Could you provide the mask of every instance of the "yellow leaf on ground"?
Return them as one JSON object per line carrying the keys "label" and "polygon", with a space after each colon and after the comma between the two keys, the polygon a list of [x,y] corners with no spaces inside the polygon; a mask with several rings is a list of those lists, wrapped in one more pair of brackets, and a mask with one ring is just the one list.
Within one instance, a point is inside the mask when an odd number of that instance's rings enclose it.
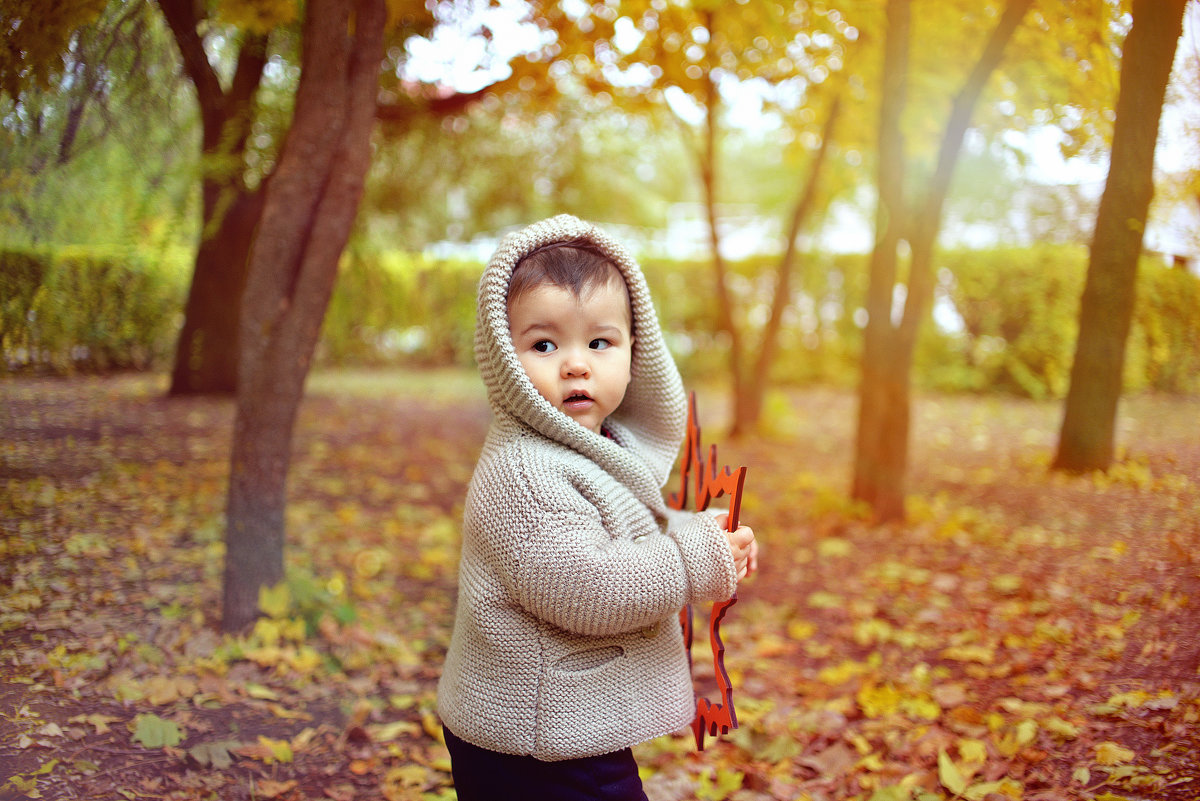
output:
{"label": "yellow leaf on ground", "polygon": [[420,727],[414,721],[400,720],[389,723],[366,726],[367,731],[374,742],[388,742],[404,736],[417,736],[420,732]]}
{"label": "yellow leaf on ground", "polygon": [[259,587],[258,605],[259,609],[271,618],[276,619],[284,617],[290,608],[291,600],[288,585],[284,582],[280,582],[273,587]]}
{"label": "yellow leaf on ground", "polygon": [[959,768],[944,750],[940,750],[938,754],[938,774],[940,783],[954,795],[961,795],[966,788],[966,780]]}
{"label": "yellow leaf on ground", "polygon": [[958,645],[943,649],[941,656],[946,659],[962,662],[975,662],[980,664],[989,665],[993,664],[995,660],[995,652],[991,647],[976,645]]}
{"label": "yellow leaf on ground", "polygon": [[816,631],[816,626],[811,622],[804,620],[791,620],[787,626],[787,635],[794,640],[803,640],[812,636]]}
{"label": "yellow leaf on ground", "polygon": [[1131,762],[1136,756],[1135,752],[1114,742],[1106,741],[1095,745],[1097,763],[1101,765],[1117,765]]}
{"label": "yellow leaf on ground", "polygon": [[307,712],[290,710],[278,703],[268,703],[267,708],[277,717],[283,719],[312,720],[312,716]]}
{"label": "yellow leaf on ground", "polygon": [[987,761],[987,748],[985,743],[981,740],[970,738],[964,738],[959,740],[957,745],[959,754],[963,762],[969,764],[980,765]]}
{"label": "yellow leaf on ground", "polygon": [[109,723],[118,722],[119,718],[98,713],[94,713],[86,715],[78,715],[70,718],[68,722],[75,723],[86,723],[95,727],[97,734],[106,734],[109,730]]}
{"label": "yellow leaf on ground", "polygon": [[893,686],[889,684],[880,687],[869,684],[860,689],[856,696],[858,703],[864,714],[869,718],[877,718],[896,713],[904,699],[903,694]]}

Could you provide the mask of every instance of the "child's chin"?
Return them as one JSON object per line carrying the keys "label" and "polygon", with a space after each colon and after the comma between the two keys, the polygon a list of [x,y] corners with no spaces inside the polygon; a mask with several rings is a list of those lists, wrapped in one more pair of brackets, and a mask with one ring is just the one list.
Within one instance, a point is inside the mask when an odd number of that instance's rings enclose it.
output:
{"label": "child's chin", "polygon": [[574,421],[583,427],[588,429],[594,432],[599,433],[600,424],[592,420],[590,415],[573,415],[568,412],[568,416]]}

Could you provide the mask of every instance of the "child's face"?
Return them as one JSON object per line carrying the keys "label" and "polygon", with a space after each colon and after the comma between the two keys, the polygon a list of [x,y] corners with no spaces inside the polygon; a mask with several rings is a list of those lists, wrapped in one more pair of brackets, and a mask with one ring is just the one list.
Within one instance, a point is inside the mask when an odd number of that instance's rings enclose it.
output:
{"label": "child's face", "polygon": [[602,422],[620,405],[629,382],[633,341],[628,300],[624,285],[611,280],[578,298],[568,290],[549,284],[538,286],[522,294],[509,304],[510,333],[519,359],[536,390],[556,408],[593,432],[599,433]]}

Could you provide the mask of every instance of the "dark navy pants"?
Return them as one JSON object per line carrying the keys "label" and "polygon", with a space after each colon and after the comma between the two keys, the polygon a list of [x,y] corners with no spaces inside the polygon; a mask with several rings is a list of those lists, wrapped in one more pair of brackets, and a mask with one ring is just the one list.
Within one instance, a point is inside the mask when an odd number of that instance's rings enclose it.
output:
{"label": "dark navy pants", "polygon": [[530,757],[504,754],[484,749],[461,740],[448,729],[444,728],[446,743],[451,756],[453,778],[459,801],[648,801],[643,791],[635,760],[630,749],[593,757],[547,762]]}

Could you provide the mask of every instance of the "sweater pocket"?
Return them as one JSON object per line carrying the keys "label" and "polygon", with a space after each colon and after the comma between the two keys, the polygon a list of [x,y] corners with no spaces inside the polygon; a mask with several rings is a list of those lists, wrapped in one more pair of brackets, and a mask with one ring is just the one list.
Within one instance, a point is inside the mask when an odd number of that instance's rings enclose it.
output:
{"label": "sweater pocket", "polygon": [[616,645],[609,645],[601,647],[571,653],[558,660],[554,666],[555,670],[567,673],[576,673],[587,672],[601,668],[605,665],[624,656],[624,649]]}
{"label": "sweater pocket", "polygon": [[569,654],[547,667],[542,679],[535,736],[538,758],[553,760],[612,752],[645,738],[630,737],[629,717],[639,705],[630,671],[629,658],[625,649],[615,644]]}

